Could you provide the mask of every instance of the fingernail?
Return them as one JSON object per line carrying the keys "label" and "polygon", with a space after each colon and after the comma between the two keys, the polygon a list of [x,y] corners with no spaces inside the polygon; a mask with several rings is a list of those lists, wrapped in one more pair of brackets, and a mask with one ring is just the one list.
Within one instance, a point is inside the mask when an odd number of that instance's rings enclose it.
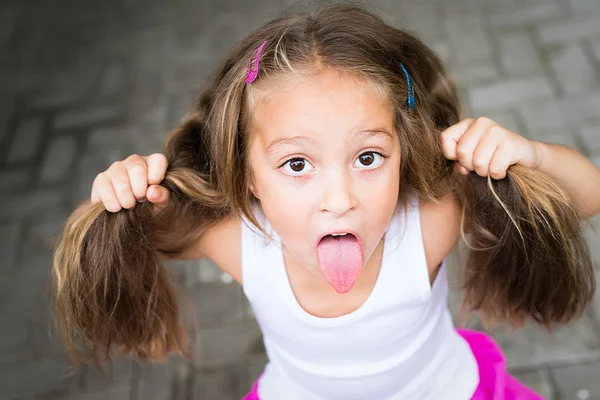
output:
{"label": "fingernail", "polygon": [[153,187],[149,190],[148,195],[151,199],[156,199],[158,197],[158,193],[157,189]]}

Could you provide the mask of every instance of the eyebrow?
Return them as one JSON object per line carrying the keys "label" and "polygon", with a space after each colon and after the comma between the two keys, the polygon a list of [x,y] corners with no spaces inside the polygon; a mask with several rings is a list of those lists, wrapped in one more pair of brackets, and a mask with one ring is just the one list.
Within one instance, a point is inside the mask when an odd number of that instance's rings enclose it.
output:
{"label": "eyebrow", "polygon": [[281,147],[288,145],[304,145],[302,144],[314,145],[315,143],[313,139],[309,137],[305,136],[295,136],[293,137],[287,137],[279,138],[274,140],[267,146],[266,153],[270,154],[275,152]]}
{"label": "eyebrow", "polygon": [[[287,137],[279,138],[274,140],[267,146],[266,151],[268,153],[273,153],[277,151],[280,147],[287,145],[316,145],[313,139],[309,137],[305,136],[295,136],[293,137]],[[388,140],[392,141],[393,137],[391,133],[387,130],[383,128],[376,128],[372,129],[362,130],[356,133],[355,132],[356,139],[365,139],[369,137],[380,136],[384,136]]]}

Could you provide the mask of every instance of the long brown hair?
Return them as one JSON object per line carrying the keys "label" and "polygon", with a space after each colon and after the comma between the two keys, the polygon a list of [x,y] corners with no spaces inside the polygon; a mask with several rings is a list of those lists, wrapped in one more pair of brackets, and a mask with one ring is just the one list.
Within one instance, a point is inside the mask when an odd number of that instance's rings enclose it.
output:
{"label": "long brown hair", "polygon": [[[358,7],[344,4],[329,4],[316,10],[297,10],[283,14],[246,37],[232,49],[184,122],[167,137],[165,152],[169,165],[163,185],[172,192],[168,207],[157,216],[148,202],[114,214],[105,210],[101,204],[83,203],[68,220],[54,258],[54,282],[57,311],[65,344],[73,360],[83,359],[97,363],[110,358],[113,349],[145,359],[160,360],[170,351],[189,356],[186,332],[182,327],[176,299],[161,259],[175,257],[192,244],[208,228],[229,215],[244,216],[254,223],[246,149],[251,129],[254,99],[274,87],[278,77],[313,72],[327,67],[361,80],[387,98],[395,106],[395,122],[401,145],[400,201],[406,202],[408,190],[415,191],[423,201],[437,201],[450,194],[457,198],[463,209],[462,227],[471,252],[464,273],[465,311],[478,310],[486,320],[521,325],[527,317],[546,326],[571,320],[581,314],[593,295],[595,284],[590,257],[580,226],[581,217],[563,186],[546,174],[514,166],[509,169],[507,178],[499,181],[471,174],[468,178],[452,173],[453,163],[442,155],[439,132],[463,119],[462,110],[455,86],[437,56],[415,36],[385,24],[380,18]],[[263,40],[267,42],[262,52],[258,80],[251,85],[244,83],[247,64]],[[414,82],[416,107],[413,111],[407,104],[407,83],[399,62],[405,66]]]}

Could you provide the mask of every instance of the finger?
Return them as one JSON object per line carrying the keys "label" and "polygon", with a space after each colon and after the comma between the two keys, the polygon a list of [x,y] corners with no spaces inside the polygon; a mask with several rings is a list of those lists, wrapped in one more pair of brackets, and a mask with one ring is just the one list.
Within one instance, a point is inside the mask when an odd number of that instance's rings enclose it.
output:
{"label": "finger", "polygon": [[154,211],[160,211],[165,208],[170,200],[170,195],[169,191],[165,188],[161,186],[157,185],[151,185],[148,189],[147,194],[147,198],[150,202],[154,204]]}
{"label": "finger", "polygon": [[488,176],[489,172],[489,166],[496,150],[501,142],[503,136],[499,134],[492,129],[490,127],[487,132],[481,137],[473,154],[472,161],[473,167],[477,174],[484,177]]}
{"label": "finger", "polygon": [[125,166],[122,162],[115,162],[106,172],[106,173],[113,187],[120,205],[124,208],[131,209],[138,203],[133,193],[128,172]]}
{"label": "finger", "polygon": [[139,201],[143,201],[145,198],[145,194],[148,186],[147,177],[147,166],[145,158],[136,154],[132,154],[123,161],[122,162],[127,170],[130,184],[134,197]]}
{"label": "finger", "polygon": [[456,151],[457,144],[462,136],[469,127],[475,120],[468,118],[448,128],[440,134],[440,138],[442,145],[442,149],[444,156],[448,159],[453,160],[457,160],[457,156]]}
{"label": "finger", "polygon": [[458,162],[455,165],[455,171],[460,174],[465,175],[469,175],[470,171],[468,170]]}
{"label": "finger", "polygon": [[483,135],[487,133],[491,126],[495,124],[494,122],[486,118],[480,118],[470,125],[466,132],[462,136],[456,148],[456,151],[458,159],[465,168],[470,171],[474,171],[473,160],[473,156]]}
{"label": "finger", "polygon": [[492,178],[496,180],[500,180],[505,178],[507,173],[508,169],[512,163],[512,157],[511,153],[506,146],[500,145],[497,149],[493,156],[492,160],[489,167],[489,173]]}
{"label": "finger", "polygon": [[147,168],[145,163],[142,158],[140,162],[127,166],[127,171],[132,191],[134,196],[136,200],[140,201],[144,200],[146,192],[148,186],[147,177]]}
{"label": "finger", "polygon": [[[100,173],[96,178],[94,182],[94,187],[93,192],[98,199],[102,202],[106,210],[113,212],[117,212],[122,209],[121,205],[118,200],[116,194],[112,185],[109,179],[105,173]],[[91,201],[94,202],[94,197]]]}
{"label": "finger", "polygon": [[150,155],[146,158],[146,162],[148,166],[148,185],[157,185],[161,183],[165,176],[168,164],[167,158],[163,154],[159,153],[155,153]]}
{"label": "finger", "polygon": [[92,204],[93,204],[101,200],[100,194],[98,192],[98,188],[97,188],[100,177],[101,174],[98,174],[94,180],[92,186],[90,197],[90,200]]}

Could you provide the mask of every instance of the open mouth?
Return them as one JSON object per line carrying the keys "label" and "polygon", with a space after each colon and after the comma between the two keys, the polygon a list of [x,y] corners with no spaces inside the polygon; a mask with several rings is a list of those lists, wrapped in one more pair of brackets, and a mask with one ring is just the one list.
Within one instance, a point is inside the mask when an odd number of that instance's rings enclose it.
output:
{"label": "open mouth", "polygon": [[357,279],[363,264],[363,254],[362,247],[355,235],[351,233],[332,233],[321,238],[317,246],[317,254],[320,270],[325,278],[337,293],[346,293],[352,289]]}

